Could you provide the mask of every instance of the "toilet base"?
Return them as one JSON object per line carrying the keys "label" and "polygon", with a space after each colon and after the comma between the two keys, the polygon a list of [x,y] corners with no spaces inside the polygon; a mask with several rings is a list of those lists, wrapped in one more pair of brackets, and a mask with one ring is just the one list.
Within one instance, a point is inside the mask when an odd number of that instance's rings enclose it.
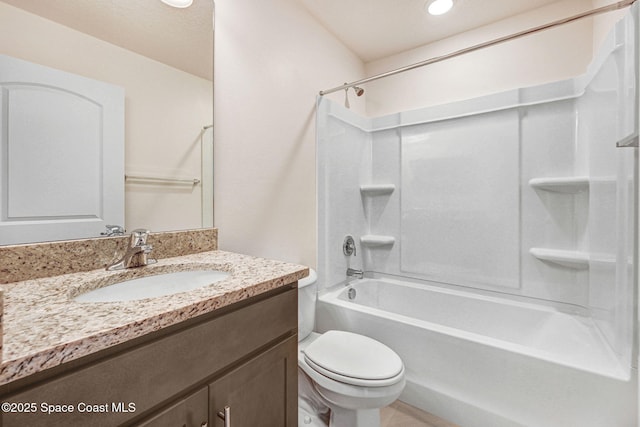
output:
{"label": "toilet base", "polygon": [[298,406],[298,427],[328,427],[328,423],[323,420],[324,419],[316,414],[307,410],[304,406]]}
{"label": "toilet base", "polygon": [[380,409],[367,409],[355,410],[345,409],[337,407],[333,407],[331,410],[331,414],[329,427],[341,427],[345,426],[354,427],[380,427]]}
{"label": "toilet base", "polygon": [[328,406],[323,402],[322,398],[315,390],[309,377],[298,367],[298,427],[329,427],[329,415],[330,411]]}
{"label": "toilet base", "polygon": [[[358,409],[344,408],[326,401],[314,386],[313,382],[303,370],[299,368],[298,383],[299,387],[298,408],[298,427],[380,427],[380,411],[378,407],[374,408]],[[328,402],[331,406],[326,406]]]}

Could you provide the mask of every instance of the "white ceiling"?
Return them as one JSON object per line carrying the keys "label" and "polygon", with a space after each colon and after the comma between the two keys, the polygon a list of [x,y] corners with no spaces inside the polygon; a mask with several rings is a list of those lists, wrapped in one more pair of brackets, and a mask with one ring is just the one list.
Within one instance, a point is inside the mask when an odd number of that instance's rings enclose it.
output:
{"label": "white ceiling", "polygon": [[454,7],[449,13],[439,16],[432,16],[425,12],[425,4],[430,0],[295,0],[303,6],[332,33],[365,62],[367,62],[407,50],[538,8],[560,0],[454,0]]}
{"label": "white ceiling", "polygon": [[[213,0],[195,0],[191,7],[183,9],[172,8],[157,0],[0,0],[4,2],[183,70],[207,79],[213,79]],[[425,12],[425,5],[429,0],[293,0],[309,11],[324,26],[365,62],[381,58],[476,28],[562,0],[455,0],[454,8],[446,15],[432,16]],[[592,0],[582,0],[590,4]]]}
{"label": "white ceiling", "polygon": [[177,9],[166,5],[158,0],[0,0],[9,4],[114,44],[211,81],[213,74],[213,0],[194,0],[193,5],[184,9]]}

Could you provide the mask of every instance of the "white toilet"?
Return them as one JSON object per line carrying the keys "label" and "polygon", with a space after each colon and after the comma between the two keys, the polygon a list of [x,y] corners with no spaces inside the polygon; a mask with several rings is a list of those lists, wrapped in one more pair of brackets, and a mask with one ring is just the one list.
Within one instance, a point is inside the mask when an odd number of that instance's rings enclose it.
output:
{"label": "white toilet", "polygon": [[389,404],[396,400],[404,388],[405,382],[404,366],[399,356],[386,345],[365,336],[343,331],[330,331],[320,334],[312,332],[314,326],[317,283],[317,273],[310,269],[310,276],[299,281],[298,307],[299,337],[298,351],[299,383],[299,427],[380,427],[380,408]]}

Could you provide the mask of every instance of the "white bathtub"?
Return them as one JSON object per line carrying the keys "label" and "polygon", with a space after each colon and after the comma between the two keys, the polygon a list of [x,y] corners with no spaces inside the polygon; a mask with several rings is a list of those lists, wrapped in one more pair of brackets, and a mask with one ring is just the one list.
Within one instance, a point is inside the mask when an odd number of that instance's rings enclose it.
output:
{"label": "white bathtub", "polygon": [[[573,315],[551,307],[455,290],[424,283],[414,283],[387,278],[365,279],[352,281],[347,287],[340,285],[320,295],[317,308],[316,329],[322,332],[332,329],[348,330],[375,338],[393,348],[402,358],[406,366],[407,386],[401,400],[467,427],[525,426],[530,427],[635,427],[637,416],[635,406],[637,395],[635,384],[636,370],[622,366],[590,318],[581,314],[578,308]],[[349,299],[349,289],[355,290],[355,299]]]}

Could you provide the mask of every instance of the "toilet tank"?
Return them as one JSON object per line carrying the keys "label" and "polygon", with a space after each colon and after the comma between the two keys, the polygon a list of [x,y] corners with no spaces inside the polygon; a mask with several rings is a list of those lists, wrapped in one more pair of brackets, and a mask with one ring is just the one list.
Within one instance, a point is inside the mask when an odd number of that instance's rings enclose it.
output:
{"label": "toilet tank", "polygon": [[301,341],[311,333],[315,324],[315,316],[317,289],[317,274],[315,270],[310,269],[309,276],[298,281],[298,341]]}

